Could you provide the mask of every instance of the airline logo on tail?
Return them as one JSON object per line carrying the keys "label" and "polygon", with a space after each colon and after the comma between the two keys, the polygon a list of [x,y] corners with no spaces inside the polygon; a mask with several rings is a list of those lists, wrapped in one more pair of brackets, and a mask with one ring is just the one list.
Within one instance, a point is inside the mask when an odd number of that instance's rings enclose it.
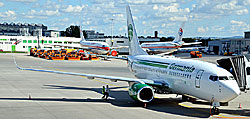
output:
{"label": "airline logo on tail", "polygon": [[131,24],[129,24],[128,27],[128,35],[129,41],[131,41],[133,37],[133,28]]}
{"label": "airline logo on tail", "polygon": [[179,31],[179,36],[182,36],[183,32],[182,28],[180,28]]}

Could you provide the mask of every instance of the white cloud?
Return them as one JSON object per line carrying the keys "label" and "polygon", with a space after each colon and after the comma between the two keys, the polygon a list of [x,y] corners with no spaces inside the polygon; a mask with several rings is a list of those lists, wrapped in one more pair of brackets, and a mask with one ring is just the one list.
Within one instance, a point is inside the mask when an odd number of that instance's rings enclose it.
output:
{"label": "white cloud", "polygon": [[1,8],[4,4],[5,3],[0,2],[0,6]]}
{"label": "white cloud", "polygon": [[21,13],[25,16],[24,17],[32,19],[35,18],[45,19],[49,17],[47,16],[56,16],[60,15],[59,10],[43,10],[37,11],[33,9],[31,10],[30,11],[26,13]]}
{"label": "white cloud", "polygon": [[[239,15],[248,14],[248,10],[247,7],[245,7],[241,1],[235,0],[201,0],[199,1],[198,2],[199,6],[198,4],[195,8],[194,6],[194,12],[198,13],[202,13],[209,14],[211,16],[210,14],[214,15],[212,16],[221,15],[230,15],[234,14]],[[248,4],[248,2],[243,2],[246,4]]]}
{"label": "white cloud", "polygon": [[243,10],[239,10],[235,11],[237,15],[249,14],[248,13],[248,9],[241,9]]}
{"label": "white cloud", "polygon": [[245,5],[250,5],[250,0],[244,0],[243,3]]}
{"label": "white cloud", "polygon": [[153,10],[158,10],[159,9],[158,5],[154,5],[153,8]]}
{"label": "white cloud", "polygon": [[246,24],[242,21],[239,21],[231,20],[230,23],[236,25],[240,25],[241,26]]}
{"label": "white cloud", "polygon": [[68,5],[67,8],[66,8],[61,11],[68,12],[81,12],[82,10],[85,6],[84,5],[80,6],[78,5],[76,6]]}
{"label": "white cloud", "polygon": [[6,18],[9,17],[14,17],[16,15],[15,11],[7,10],[9,11],[4,12],[0,12],[0,17]]}
{"label": "white cloud", "polygon": [[44,13],[45,11],[45,15],[50,16],[55,15],[59,15],[59,11],[57,9],[56,11],[52,10],[45,10]]}
{"label": "white cloud", "polygon": [[204,27],[200,27],[196,30],[199,32],[206,32],[210,29],[208,27],[202,28]]}
{"label": "white cloud", "polygon": [[15,20],[16,19],[16,15],[15,11],[7,10],[9,11],[4,12],[0,12],[0,19],[3,20]]}
{"label": "white cloud", "polygon": [[170,17],[169,20],[172,21],[187,21],[188,20],[187,17],[179,17],[173,16],[175,17]]}
{"label": "white cloud", "polygon": [[88,25],[92,22],[90,21],[85,21],[84,20],[83,25]]}
{"label": "white cloud", "polygon": [[38,0],[10,0],[8,1],[21,2],[36,2]]}
{"label": "white cloud", "polygon": [[177,1],[175,0],[152,0],[152,3],[166,3],[164,4],[168,3],[172,3]]}
{"label": "white cloud", "polygon": [[224,29],[224,27],[216,26],[212,26],[212,31],[223,31]]}
{"label": "white cloud", "polygon": [[127,0],[125,1],[129,4],[146,4],[150,1],[148,0]]}
{"label": "white cloud", "polygon": [[250,29],[250,25],[242,21],[231,20],[230,22],[232,26],[231,29],[233,33],[239,32],[243,32]]}
{"label": "white cloud", "polygon": [[70,21],[69,20],[69,18],[65,18],[63,19],[58,20],[64,22]]}

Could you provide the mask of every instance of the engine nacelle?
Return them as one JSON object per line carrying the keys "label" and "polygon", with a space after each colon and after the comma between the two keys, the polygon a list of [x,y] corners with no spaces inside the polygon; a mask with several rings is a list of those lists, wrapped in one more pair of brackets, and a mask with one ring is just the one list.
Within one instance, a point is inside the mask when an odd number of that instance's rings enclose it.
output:
{"label": "engine nacelle", "polygon": [[129,94],[132,99],[137,100],[141,102],[149,102],[153,100],[154,96],[154,92],[152,87],[146,84],[135,83],[131,85],[129,89]]}
{"label": "engine nacelle", "polygon": [[112,56],[118,56],[118,52],[116,50],[112,50],[111,53]]}

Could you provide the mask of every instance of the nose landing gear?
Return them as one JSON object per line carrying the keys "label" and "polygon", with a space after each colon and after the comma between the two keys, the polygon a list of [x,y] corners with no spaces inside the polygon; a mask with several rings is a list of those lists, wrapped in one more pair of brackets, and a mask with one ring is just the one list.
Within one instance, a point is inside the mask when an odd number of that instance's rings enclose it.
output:
{"label": "nose landing gear", "polygon": [[212,107],[214,108],[210,109],[210,114],[213,115],[218,115],[219,113],[219,109],[216,107]]}
{"label": "nose landing gear", "polygon": [[210,110],[210,114],[213,115],[218,115],[219,113],[219,109],[216,107],[220,107],[220,103],[218,102],[212,102],[213,109],[212,107]]}

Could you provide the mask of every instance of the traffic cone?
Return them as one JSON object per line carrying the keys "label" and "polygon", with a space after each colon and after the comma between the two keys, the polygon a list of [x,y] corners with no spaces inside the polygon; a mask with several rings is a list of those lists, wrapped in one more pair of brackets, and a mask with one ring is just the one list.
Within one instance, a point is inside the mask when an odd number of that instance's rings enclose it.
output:
{"label": "traffic cone", "polygon": [[146,103],[144,103],[144,108],[146,108]]}
{"label": "traffic cone", "polygon": [[239,103],[239,107],[237,108],[242,108],[241,103]]}

